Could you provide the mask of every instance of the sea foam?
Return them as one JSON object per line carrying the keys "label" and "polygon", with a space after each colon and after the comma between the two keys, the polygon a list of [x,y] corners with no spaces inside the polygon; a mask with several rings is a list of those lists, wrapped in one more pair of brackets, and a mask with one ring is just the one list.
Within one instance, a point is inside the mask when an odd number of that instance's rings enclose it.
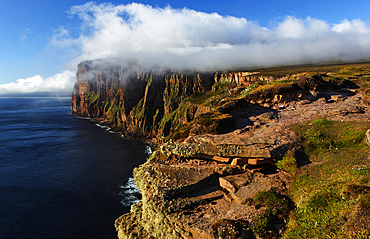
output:
{"label": "sea foam", "polygon": [[135,194],[139,194],[139,191],[132,177],[130,177],[126,183],[125,185],[118,186],[122,189],[123,189],[119,194],[119,195],[125,197],[121,200],[121,204],[124,206],[128,207],[142,200],[135,196]]}

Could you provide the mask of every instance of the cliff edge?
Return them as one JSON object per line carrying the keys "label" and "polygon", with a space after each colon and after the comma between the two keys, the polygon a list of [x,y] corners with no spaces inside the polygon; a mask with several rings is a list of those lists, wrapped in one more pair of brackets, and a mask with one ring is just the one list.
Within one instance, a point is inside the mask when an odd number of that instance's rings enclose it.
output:
{"label": "cliff edge", "polygon": [[359,72],[355,66],[342,71],[304,72],[296,74],[276,74],[242,71],[231,72],[191,73],[145,71],[136,67],[107,66],[93,62],[83,62],[78,65],[77,80],[72,96],[71,109],[73,114],[97,119],[129,137],[145,139],[157,145],[158,149],[145,163],[134,170],[134,179],[142,195],[142,201],[132,206],[130,212],[117,219],[115,225],[119,238],[274,238],[284,235],[289,221],[297,207],[297,199],[292,197],[291,180],[298,176],[298,171],[311,163],[308,153],[302,145],[303,138],[297,137],[295,126],[322,119],[341,122],[365,122],[370,120],[370,113],[367,101],[365,82],[369,76],[368,70]]}

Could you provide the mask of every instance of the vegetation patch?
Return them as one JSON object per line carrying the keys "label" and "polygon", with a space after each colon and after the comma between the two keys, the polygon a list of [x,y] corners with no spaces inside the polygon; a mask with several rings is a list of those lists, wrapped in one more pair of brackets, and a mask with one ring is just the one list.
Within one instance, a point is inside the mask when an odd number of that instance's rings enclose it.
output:
{"label": "vegetation patch", "polygon": [[279,170],[282,170],[291,174],[291,175],[295,175],[295,172],[296,174],[298,168],[298,164],[294,155],[294,152],[292,151],[288,151],[282,158],[276,162],[276,165]]}
{"label": "vegetation patch", "polygon": [[235,87],[235,85],[229,82],[222,81],[220,82],[219,82],[215,84],[212,86],[212,90],[216,92],[217,91],[223,90],[227,88],[231,88]]}
{"label": "vegetation patch", "polygon": [[224,176],[231,175],[234,173],[234,169],[232,167],[226,166],[224,167],[217,167],[215,168],[215,172],[216,172]]}
{"label": "vegetation patch", "polygon": [[119,117],[121,112],[121,105],[122,103],[118,104],[120,105],[111,105],[108,109],[106,113],[108,117],[107,117],[110,121],[114,122],[118,121],[116,120],[121,118]]}
{"label": "vegetation patch", "polygon": [[256,84],[253,84],[247,87],[240,93],[240,97],[243,98],[248,94],[254,90],[257,86]]}
{"label": "vegetation patch", "polygon": [[363,70],[361,67],[351,66],[347,67],[345,67],[340,70],[339,73],[340,74],[352,74],[360,72]]}
{"label": "vegetation patch", "polygon": [[352,173],[356,174],[365,175],[370,175],[370,165],[354,165],[352,168]]}
{"label": "vegetation patch", "polygon": [[265,207],[264,213],[263,213],[253,220],[251,227],[253,232],[261,237],[266,238],[274,238],[279,235],[279,231],[283,226],[288,218],[291,210],[294,208],[294,204],[288,196],[271,192],[259,191],[255,196],[248,204],[253,205],[257,208]]}
{"label": "vegetation patch", "polygon": [[249,228],[248,227],[248,223],[244,221],[240,220],[232,220],[222,219],[212,225],[213,235],[214,233],[214,238],[236,239],[237,238],[253,238]]}
{"label": "vegetation patch", "polygon": [[88,94],[87,101],[88,99],[88,104],[91,105],[96,105],[98,103],[99,95],[93,92],[91,92]]}
{"label": "vegetation patch", "polygon": [[185,99],[184,101],[188,101],[194,104],[202,104],[208,99],[215,95],[215,92],[211,91],[207,91],[209,92],[197,92],[195,93],[191,96]]}
{"label": "vegetation patch", "polygon": [[284,236],[286,238],[368,238],[370,234],[370,229],[367,217],[370,203],[368,190],[370,186],[370,180],[366,165],[367,157],[370,152],[369,146],[364,141],[366,131],[370,126],[370,122],[341,122],[319,119],[294,127],[295,131],[301,142],[305,152],[312,164],[298,169],[293,179],[290,191],[291,196],[296,205],[296,209],[291,214],[287,230]]}
{"label": "vegetation patch", "polygon": [[[310,122],[306,124],[295,127],[298,137],[303,144],[306,152],[318,157],[326,154],[329,152],[335,152],[342,149],[352,148],[356,148],[363,140],[365,136],[367,124],[366,123],[362,124],[346,122],[329,121],[325,119],[319,119]],[[312,158],[316,161],[316,157]],[[319,157],[318,159],[320,162],[321,160]]]}

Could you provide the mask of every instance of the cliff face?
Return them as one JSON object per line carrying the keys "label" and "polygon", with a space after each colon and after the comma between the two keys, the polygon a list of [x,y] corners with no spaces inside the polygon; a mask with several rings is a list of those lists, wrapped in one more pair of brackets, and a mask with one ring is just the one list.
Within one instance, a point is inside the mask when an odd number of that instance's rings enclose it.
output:
{"label": "cliff face", "polygon": [[[291,127],[313,119],[326,119],[340,122],[349,121],[370,122],[369,90],[370,72],[351,67],[336,72],[318,73],[309,72],[286,75],[279,79],[269,76],[261,76],[255,72],[183,73],[145,71],[133,65],[126,67],[93,61],[79,63],[77,77],[72,97],[71,108],[73,114],[99,119],[114,129],[130,136],[150,140],[159,146],[148,161],[134,170],[134,179],[142,195],[142,201],[131,206],[131,211],[116,220],[115,225],[119,238],[174,238],[178,239],[249,238],[280,238],[285,232],[289,215],[293,215],[298,207],[288,193],[290,180],[299,171],[298,166],[310,163],[304,150]],[[311,134],[322,138],[320,131]],[[334,149],[331,141],[329,150],[337,153]],[[276,170],[276,160],[280,170]]]}
{"label": "cliff face", "polygon": [[[190,126],[186,132],[177,130],[183,125],[193,121],[199,116],[212,110],[212,105],[202,105],[201,102],[205,92],[216,91],[224,84],[236,84],[246,87],[258,81],[270,81],[272,77],[257,77],[245,72],[221,73],[179,73],[147,71],[142,70],[135,66],[125,67],[104,64],[92,61],[85,61],[78,64],[77,80],[75,84],[72,96],[71,107],[72,114],[79,116],[94,118],[104,121],[116,130],[122,131],[125,135],[138,138],[157,139],[162,140],[176,134],[176,138],[180,137],[184,138],[190,133],[194,134],[207,133],[218,133],[223,131],[226,126],[234,123],[230,115],[220,114],[212,114],[212,122],[204,122],[204,118],[200,117],[195,124]],[[193,95],[192,99],[184,100]],[[215,84],[220,86],[215,88]]]}

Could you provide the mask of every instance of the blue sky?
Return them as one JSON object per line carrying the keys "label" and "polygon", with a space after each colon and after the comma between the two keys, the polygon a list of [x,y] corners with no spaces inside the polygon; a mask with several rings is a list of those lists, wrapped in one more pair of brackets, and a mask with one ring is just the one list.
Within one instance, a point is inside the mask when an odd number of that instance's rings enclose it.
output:
{"label": "blue sky", "polygon": [[[74,0],[53,1],[39,0],[0,0],[0,94],[19,92],[27,92],[67,90],[72,87],[77,63],[82,60],[99,58],[129,56],[146,64],[169,64],[165,58],[189,68],[201,65],[203,70],[223,66],[229,67],[234,65],[241,67],[328,61],[333,60],[355,60],[367,58],[370,34],[369,1],[273,1],[269,0],[253,1],[139,1],[134,4],[130,1],[110,1],[111,5],[100,0],[93,2]],[[123,23],[116,20],[123,16],[130,16],[130,22]],[[194,59],[194,55],[199,60],[192,65],[188,59]],[[225,62],[220,59],[208,61],[219,57],[227,60]],[[336,52],[335,48],[346,48]],[[127,6],[122,9],[117,6]]]}

